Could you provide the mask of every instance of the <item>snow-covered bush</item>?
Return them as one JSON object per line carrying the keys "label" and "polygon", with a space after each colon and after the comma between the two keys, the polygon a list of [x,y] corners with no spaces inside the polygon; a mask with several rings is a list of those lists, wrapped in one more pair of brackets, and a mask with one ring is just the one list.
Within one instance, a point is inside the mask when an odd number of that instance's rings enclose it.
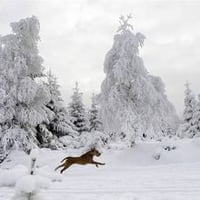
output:
{"label": "snow-covered bush", "polygon": [[4,169],[0,170],[0,187],[11,187],[15,186],[16,183],[19,179],[27,174],[28,174],[28,168],[22,165],[18,165],[16,166],[12,169],[7,170],[6,168],[6,170]]}
{"label": "snow-covered bush", "polygon": [[159,160],[160,159],[162,155],[166,155],[167,153],[172,152],[176,150],[177,150],[178,146],[177,148],[177,141],[175,137],[171,138],[164,137],[166,138],[163,138],[162,142],[160,142],[159,141],[158,146],[153,154],[153,158],[156,160]]}
{"label": "snow-covered bush", "polygon": [[2,136],[0,132],[0,144],[1,152],[0,157],[2,157],[2,162],[12,150],[17,150],[19,149],[24,151],[27,153],[29,152],[32,147],[36,145],[35,138],[32,137],[32,130],[25,130],[16,125],[15,126],[5,129],[4,130]]}
{"label": "snow-covered bush", "polygon": [[30,154],[31,161],[31,165],[29,173],[29,175],[26,175],[17,180],[15,188],[16,188],[16,192],[14,198],[13,196],[13,200],[38,200],[39,192],[42,189],[46,189],[48,188],[50,184],[50,180],[47,178],[42,177],[37,175],[35,175],[35,171],[36,161],[38,157],[39,153],[37,149],[33,149]]}
{"label": "snow-covered bush", "polygon": [[161,148],[162,146],[163,150],[168,151],[172,151],[177,149],[176,141],[175,138],[164,138],[161,143]]}
{"label": "snow-covered bush", "polygon": [[14,197],[13,196],[13,200],[37,200],[40,198],[39,191],[42,189],[48,189],[50,184],[50,180],[46,178],[40,176],[34,175],[36,176],[28,175],[27,176],[23,176],[16,184],[16,193]]}
{"label": "snow-covered bush", "polygon": [[123,132],[119,133],[109,133],[109,137],[108,135],[106,142],[107,145],[105,147],[109,149],[121,150],[126,148],[130,148],[134,147],[135,143],[135,139],[134,135],[127,135]]}
{"label": "snow-covered bush", "polygon": [[82,146],[91,147],[97,147],[101,149],[102,148],[106,145],[108,137],[107,139],[107,137],[104,133],[97,131],[94,131],[90,132],[85,132],[80,136],[80,140],[82,144]]}
{"label": "snow-covered bush", "polygon": [[82,132],[80,136],[76,137],[66,136],[61,137],[60,136],[59,141],[64,144],[63,145],[67,147],[67,149],[79,149],[86,148],[94,146],[96,147],[103,148],[107,145],[108,141],[108,136],[102,132],[97,131],[93,131],[91,132]]}

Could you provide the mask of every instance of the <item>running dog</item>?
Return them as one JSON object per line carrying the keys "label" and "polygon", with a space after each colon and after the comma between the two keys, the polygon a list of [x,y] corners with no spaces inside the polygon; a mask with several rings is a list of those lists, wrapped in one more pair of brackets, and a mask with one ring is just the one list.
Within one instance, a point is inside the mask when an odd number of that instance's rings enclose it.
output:
{"label": "running dog", "polygon": [[65,162],[54,169],[56,170],[63,167],[63,168],[60,172],[61,174],[68,168],[72,165],[75,164],[84,165],[88,164],[92,164],[96,165],[97,168],[99,164],[100,165],[105,165],[105,163],[102,163],[94,161],[93,158],[95,156],[99,157],[102,154],[99,151],[94,148],[92,148],[92,149],[79,157],[66,157],[61,161],[62,162],[60,163]]}

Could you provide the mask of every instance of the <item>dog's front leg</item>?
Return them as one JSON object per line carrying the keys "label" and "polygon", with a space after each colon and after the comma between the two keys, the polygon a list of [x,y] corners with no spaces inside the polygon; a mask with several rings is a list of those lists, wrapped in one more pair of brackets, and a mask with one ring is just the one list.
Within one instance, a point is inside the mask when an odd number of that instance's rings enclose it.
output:
{"label": "dog's front leg", "polygon": [[105,163],[95,162],[99,165],[105,165]]}
{"label": "dog's front leg", "polygon": [[98,166],[99,165],[105,165],[105,163],[102,163],[94,161],[92,163],[96,165],[97,168]]}

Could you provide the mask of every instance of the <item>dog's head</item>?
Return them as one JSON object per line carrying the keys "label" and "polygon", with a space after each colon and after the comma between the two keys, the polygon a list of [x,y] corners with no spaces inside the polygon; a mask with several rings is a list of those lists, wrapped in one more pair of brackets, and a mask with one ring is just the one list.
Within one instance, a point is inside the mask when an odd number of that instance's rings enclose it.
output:
{"label": "dog's head", "polygon": [[99,157],[101,154],[96,148],[92,148],[90,151],[92,155]]}

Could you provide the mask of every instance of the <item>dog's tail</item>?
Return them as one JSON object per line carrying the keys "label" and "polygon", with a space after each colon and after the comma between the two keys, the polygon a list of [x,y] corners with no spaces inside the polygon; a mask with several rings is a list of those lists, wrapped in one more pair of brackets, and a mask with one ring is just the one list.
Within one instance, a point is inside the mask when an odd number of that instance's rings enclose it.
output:
{"label": "dog's tail", "polygon": [[66,160],[70,158],[71,157],[65,157],[61,162],[61,163]]}

